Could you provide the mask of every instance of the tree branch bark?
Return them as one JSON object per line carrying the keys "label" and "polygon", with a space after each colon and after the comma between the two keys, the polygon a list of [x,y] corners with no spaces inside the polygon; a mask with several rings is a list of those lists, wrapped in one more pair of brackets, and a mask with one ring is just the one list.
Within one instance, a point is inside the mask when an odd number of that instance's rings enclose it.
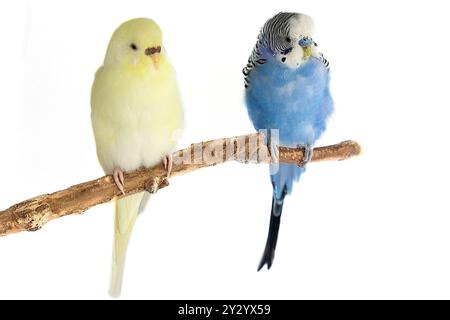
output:
{"label": "tree branch bark", "polygon": [[[114,199],[123,197],[117,188],[111,176],[104,177],[76,185],[66,189],[49,194],[41,195],[14,205],[4,211],[0,211],[0,237],[23,231],[36,231],[51,220],[71,214],[79,214],[96,205],[108,202]],[[299,164],[303,158],[304,148],[268,147],[263,133],[256,133],[244,136],[215,140],[193,144],[189,147],[173,153],[174,162],[171,177],[185,174],[198,169],[215,165],[233,160],[245,163],[274,163],[278,162]],[[167,186],[166,171],[160,163],[154,167],[125,173],[125,194],[129,195],[146,190],[153,193],[162,188]],[[315,148],[311,162],[337,160],[343,160],[360,154],[360,145],[353,141],[345,141],[335,145]]]}

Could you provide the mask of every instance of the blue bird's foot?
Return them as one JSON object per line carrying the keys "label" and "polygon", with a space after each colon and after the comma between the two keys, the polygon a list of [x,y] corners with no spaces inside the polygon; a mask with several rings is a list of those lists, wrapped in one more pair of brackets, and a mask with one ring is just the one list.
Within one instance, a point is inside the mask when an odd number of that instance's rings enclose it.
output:
{"label": "blue bird's foot", "polygon": [[304,150],[303,158],[298,164],[299,167],[305,167],[311,160],[313,156],[313,149],[311,144],[301,144],[297,146],[305,149]]}

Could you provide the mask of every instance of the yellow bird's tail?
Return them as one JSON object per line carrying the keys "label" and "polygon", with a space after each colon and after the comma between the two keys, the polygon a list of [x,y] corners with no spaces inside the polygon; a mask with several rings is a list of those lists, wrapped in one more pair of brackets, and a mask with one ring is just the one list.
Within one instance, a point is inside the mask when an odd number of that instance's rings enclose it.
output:
{"label": "yellow bird's tail", "polygon": [[122,281],[126,254],[128,244],[135,221],[138,214],[139,208],[144,192],[142,192],[117,200],[115,206],[114,240],[113,250],[112,265],[111,278],[109,294],[114,297],[118,297],[121,292]]}

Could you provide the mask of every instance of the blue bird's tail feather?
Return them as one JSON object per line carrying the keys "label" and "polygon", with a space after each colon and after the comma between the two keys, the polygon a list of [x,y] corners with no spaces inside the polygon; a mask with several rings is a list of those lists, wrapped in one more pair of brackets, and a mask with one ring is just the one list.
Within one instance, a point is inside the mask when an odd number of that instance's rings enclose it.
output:
{"label": "blue bird's tail feather", "polygon": [[[283,193],[290,194],[293,188],[293,184],[298,181],[301,175],[305,171],[305,167],[300,167],[294,164],[286,164],[280,163],[278,169],[275,173],[270,176],[273,188],[274,196],[276,199],[280,200],[284,198]],[[271,170],[274,171],[273,167]]]}
{"label": "blue bird's tail feather", "polygon": [[277,243],[281,217],[285,196],[291,193],[294,182],[298,181],[305,168],[289,164],[280,164],[279,171],[271,176],[273,188],[273,195],[269,230],[264,252],[257,270],[260,271],[266,263],[269,270],[273,263]]}
{"label": "blue bird's tail feather", "polygon": [[269,231],[264,251],[263,255],[260,262],[257,270],[260,271],[265,264],[267,264],[267,268],[270,269],[272,265],[274,258],[276,246],[277,242],[282,210],[284,201],[284,196],[283,194],[282,199],[278,200],[273,195],[272,203],[272,207],[270,221]]}

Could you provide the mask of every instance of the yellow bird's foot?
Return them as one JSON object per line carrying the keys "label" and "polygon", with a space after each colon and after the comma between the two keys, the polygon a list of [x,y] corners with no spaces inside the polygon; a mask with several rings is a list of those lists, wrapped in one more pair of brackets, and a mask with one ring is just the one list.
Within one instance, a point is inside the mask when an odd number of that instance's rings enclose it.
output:
{"label": "yellow bird's foot", "polygon": [[115,168],[113,172],[113,178],[115,183],[122,194],[125,194],[124,187],[124,176],[123,171],[119,168]]}
{"label": "yellow bird's foot", "polygon": [[167,171],[167,173],[166,177],[169,178],[171,174],[173,166],[173,158],[172,154],[168,154],[170,155],[166,155],[163,159],[163,163],[164,167]]}

